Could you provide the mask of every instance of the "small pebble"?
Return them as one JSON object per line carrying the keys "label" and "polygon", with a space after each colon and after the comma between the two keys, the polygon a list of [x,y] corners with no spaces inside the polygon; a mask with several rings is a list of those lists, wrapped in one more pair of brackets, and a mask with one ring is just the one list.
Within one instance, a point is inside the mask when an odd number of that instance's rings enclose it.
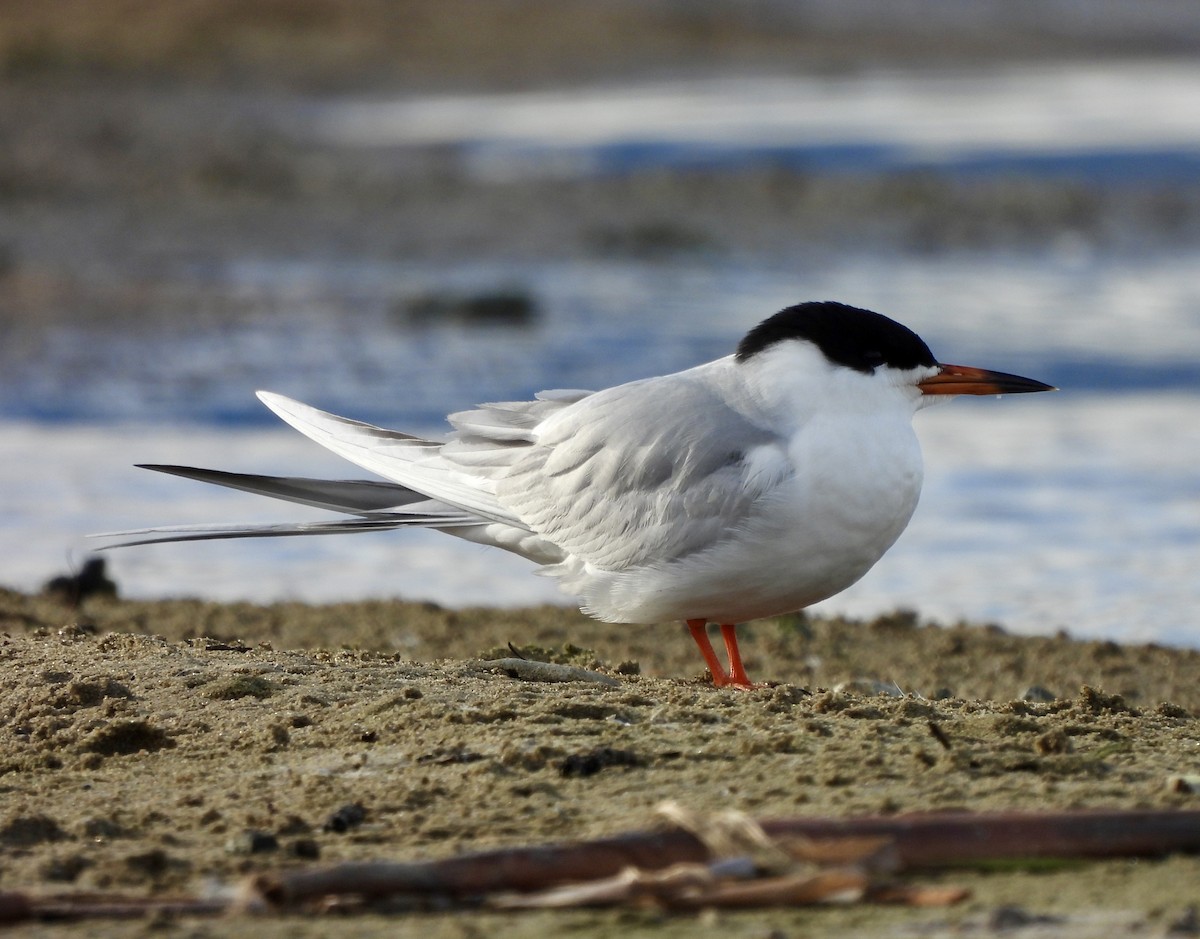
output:
{"label": "small pebble", "polygon": [[309,860],[314,860],[320,858],[320,849],[318,844],[311,838],[300,838],[290,843],[288,850],[291,855],[298,858]]}
{"label": "small pebble", "polygon": [[354,803],[343,806],[333,813],[323,825],[323,830],[338,833],[343,833],[362,824],[367,814],[365,807],[360,803]]}

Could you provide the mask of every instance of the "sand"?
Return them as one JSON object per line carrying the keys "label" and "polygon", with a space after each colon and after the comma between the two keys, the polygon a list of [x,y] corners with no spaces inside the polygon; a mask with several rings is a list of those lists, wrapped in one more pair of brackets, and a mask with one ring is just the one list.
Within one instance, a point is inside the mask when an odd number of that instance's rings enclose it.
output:
{"label": "sand", "polygon": [[[201,891],[261,872],[347,860],[432,858],[477,849],[599,837],[651,826],[656,805],[669,798],[700,812],[733,808],[757,817],[851,815],[936,810],[1196,807],[1196,797],[1169,785],[1171,777],[1195,773],[1200,722],[1200,652],[1009,635],[994,626],[932,626],[905,612],[866,623],[796,617],[752,624],[743,631],[747,667],[765,686],[750,692],[713,689],[682,626],[624,627],[594,623],[567,609],[449,611],[426,605],[378,602],[321,607],[91,600],[75,611],[52,599],[0,592],[0,649],[6,677],[0,697],[0,876],[5,889],[126,891],[138,895]],[[973,925],[997,930],[1024,916],[1079,936],[1127,923],[1161,931],[1197,900],[1200,860],[1178,858],[952,872],[925,879],[969,886],[973,899],[945,911],[857,907],[721,914],[720,921],[738,934],[821,930],[951,932]],[[667,933],[695,928],[696,917],[574,912],[551,914],[450,914],[323,921],[311,934],[415,933],[519,935],[567,930],[599,935],[630,922]],[[607,673],[616,683],[522,681],[491,661],[511,654],[509,642],[532,658],[555,658]],[[577,772],[581,761],[605,746],[626,757],[589,775]],[[267,935],[297,934],[306,922],[294,917],[255,923]],[[116,935],[128,925],[58,926],[61,934]],[[183,932],[196,922],[166,919],[157,926]]]}

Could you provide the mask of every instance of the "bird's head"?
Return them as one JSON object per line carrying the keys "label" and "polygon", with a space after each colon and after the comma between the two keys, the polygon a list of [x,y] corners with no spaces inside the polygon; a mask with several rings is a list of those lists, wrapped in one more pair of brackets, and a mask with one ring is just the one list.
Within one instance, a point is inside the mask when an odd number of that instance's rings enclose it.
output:
{"label": "bird's head", "polygon": [[800,340],[807,348],[799,365],[817,387],[842,386],[841,397],[857,397],[867,400],[890,398],[908,400],[915,409],[962,394],[981,395],[1024,393],[1054,390],[1050,384],[1002,372],[938,362],[924,341],[914,331],[880,314],[833,301],[802,303],[785,309],[760,323],[741,340],[734,358],[741,366],[749,366],[781,349],[796,346],[788,340]]}

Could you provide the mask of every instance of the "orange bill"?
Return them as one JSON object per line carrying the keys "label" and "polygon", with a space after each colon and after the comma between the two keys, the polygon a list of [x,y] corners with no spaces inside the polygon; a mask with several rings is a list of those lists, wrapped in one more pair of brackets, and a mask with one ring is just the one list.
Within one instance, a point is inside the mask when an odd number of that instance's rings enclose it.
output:
{"label": "orange bill", "polygon": [[923,395],[988,395],[1026,393],[1057,390],[1055,387],[1035,380],[1001,372],[950,364],[940,364],[938,374],[918,382]]}

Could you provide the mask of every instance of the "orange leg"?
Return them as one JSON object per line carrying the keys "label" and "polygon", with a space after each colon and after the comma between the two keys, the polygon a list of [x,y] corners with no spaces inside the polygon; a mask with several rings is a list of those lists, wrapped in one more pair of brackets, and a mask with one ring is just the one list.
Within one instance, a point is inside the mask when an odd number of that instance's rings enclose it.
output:
{"label": "orange leg", "polygon": [[720,662],[707,635],[706,628],[706,621],[702,619],[687,620],[687,626],[705,661],[712,678],[714,686],[750,689],[754,687],[745,672],[737,645],[735,627],[731,625],[721,625],[722,634],[730,662],[731,671],[727,672]]}
{"label": "orange leg", "polygon": [[706,621],[702,619],[687,620],[687,626],[705,661],[715,686],[722,687],[729,683],[730,679],[719,661],[706,632]]}
{"label": "orange leg", "polygon": [[751,689],[755,687],[747,675],[742,662],[736,636],[736,626],[732,624],[723,624],[720,628],[726,649],[730,667],[729,676],[729,685],[744,689]]}

